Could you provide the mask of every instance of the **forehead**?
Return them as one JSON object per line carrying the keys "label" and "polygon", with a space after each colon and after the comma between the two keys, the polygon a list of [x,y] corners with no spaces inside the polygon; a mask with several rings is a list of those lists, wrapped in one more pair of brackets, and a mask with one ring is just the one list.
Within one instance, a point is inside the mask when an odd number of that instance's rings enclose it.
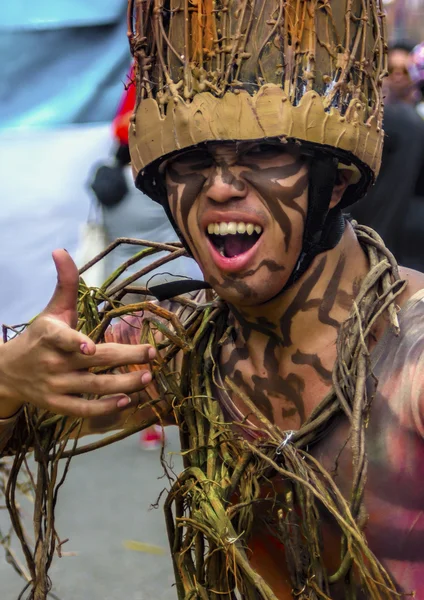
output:
{"label": "forehead", "polygon": [[408,61],[409,55],[405,50],[397,49],[396,50],[392,50],[389,54],[389,62],[391,66],[395,66],[396,67],[398,66],[403,67]]}

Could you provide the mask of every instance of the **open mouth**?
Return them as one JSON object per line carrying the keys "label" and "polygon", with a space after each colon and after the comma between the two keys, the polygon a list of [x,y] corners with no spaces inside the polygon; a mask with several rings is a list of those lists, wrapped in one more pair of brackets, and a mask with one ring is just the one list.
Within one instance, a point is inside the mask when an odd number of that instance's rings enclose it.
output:
{"label": "open mouth", "polygon": [[211,243],[220,255],[226,258],[233,258],[247,252],[255,246],[262,234],[262,227],[253,223],[237,222],[222,222],[218,223],[212,223],[208,225],[206,233]]}

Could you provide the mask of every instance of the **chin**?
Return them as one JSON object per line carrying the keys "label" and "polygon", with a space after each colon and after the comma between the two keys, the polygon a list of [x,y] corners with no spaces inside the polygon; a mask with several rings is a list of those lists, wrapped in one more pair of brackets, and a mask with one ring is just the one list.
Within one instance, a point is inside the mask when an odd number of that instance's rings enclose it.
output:
{"label": "chin", "polygon": [[253,277],[245,279],[234,277],[217,280],[213,275],[209,277],[205,274],[205,278],[210,284],[219,297],[228,303],[236,306],[249,308],[250,307],[260,306],[275,298],[283,289],[287,282],[287,277],[270,280],[270,278],[265,281],[262,278],[255,281]]}

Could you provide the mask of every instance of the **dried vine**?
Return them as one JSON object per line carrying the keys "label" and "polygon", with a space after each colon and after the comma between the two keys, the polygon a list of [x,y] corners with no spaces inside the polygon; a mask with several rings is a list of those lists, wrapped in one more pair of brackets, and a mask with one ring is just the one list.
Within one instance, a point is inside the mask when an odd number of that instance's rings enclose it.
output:
{"label": "dried vine", "polygon": [[[370,269],[362,284],[351,313],[339,332],[332,390],[297,432],[282,431],[263,416],[250,399],[228,378],[225,383],[229,390],[239,395],[260,420],[264,434],[257,442],[246,441],[225,419],[214,393],[220,347],[226,335],[228,307],[217,299],[201,304],[183,297],[178,301],[187,310],[185,319],[149,301],[122,307],[122,299],[131,287],[116,283],[120,270],[100,289],[88,289],[81,279],[79,309],[79,327],[98,341],[102,341],[105,328],[113,316],[148,310],[139,340],[153,342],[152,331],[160,326],[164,341],[159,346],[161,356],[154,365],[154,376],[162,396],[173,397],[172,410],[179,429],[185,470],[172,484],[164,507],[179,600],[197,599],[208,600],[276,600],[274,592],[251,566],[248,559],[249,537],[263,486],[284,479],[285,488],[269,500],[269,515],[275,535],[284,546],[293,597],[303,599],[327,599],[341,587],[349,600],[359,597],[359,589],[370,600],[399,598],[389,575],[369,549],[362,530],[365,520],[363,501],[367,469],[365,434],[372,398],[368,396],[366,381],[371,375],[367,338],[377,318],[384,313],[395,333],[399,330],[396,312],[396,298],[404,288],[394,259],[375,232],[367,228],[355,225],[356,234],[369,260]],[[81,421],[46,414],[27,406],[9,448],[15,455],[2,485],[14,529],[22,545],[28,569],[28,599],[43,600],[51,588],[48,572],[54,553],[61,545],[55,526],[54,508],[72,456],[112,443],[152,422],[145,422],[135,429],[112,435],[99,442],[78,448],[77,443]],[[343,497],[332,477],[307,450],[324,436],[336,418],[349,420],[353,467],[352,491],[349,498]],[[30,544],[22,524],[16,494],[20,473],[26,470],[26,454],[33,447],[38,472],[32,480],[35,495],[34,516],[34,545]],[[320,535],[322,509],[331,515],[340,532],[342,553],[338,570],[329,574],[323,561]],[[184,355],[180,377],[169,369],[170,362],[179,351]],[[181,253],[178,245],[168,245],[169,261]],[[66,460],[65,473],[58,477],[59,460]],[[157,247],[146,249],[152,253],[164,248]]]}
{"label": "dried vine", "polygon": [[304,93],[314,89],[324,98],[326,108],[337,106],[343,115],[353,99],[363,102],[366,97],[369,115],[381,119],[381,80],[387,72],[386,49],[384,45],[385,16],[381,0],[344,0],[343,11],[334,9],[328,0],[178,0],[128,0],[128,36],[138,69],[138,90],[141,98],[156,98],[164,117],[169,100],[179,96],[189,103],[197,93],[209,91],[219,98],[232,88],[245,89],[254,94],[265,83],[277,83],[283,88],[292,104],[297,105]]}

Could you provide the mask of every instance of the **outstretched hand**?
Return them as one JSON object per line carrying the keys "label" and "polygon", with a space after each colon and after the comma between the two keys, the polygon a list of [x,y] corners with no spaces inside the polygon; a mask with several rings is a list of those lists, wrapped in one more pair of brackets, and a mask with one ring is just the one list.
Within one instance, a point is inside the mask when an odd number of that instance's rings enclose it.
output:
{"label": "outstretched hand", "polygon": [[[91,367],[116,367],[131,364],[148,364],[156,355],[156,350],[150,345],[131,345],[108,343],[97,345],[85,335],[75,330],[77,322],[77,302],[79,279],[78,269],[69,254],[64,250],[56,250],[53,255],[57,273],[57,285],[50,301],[45,309],[23,333],[4,345],[0,345],[0,418],[11,416],[26,402],[59,414],[84,418],[109,414],[129,404],[129,394],[139,391],[151,381],[151,374],[149,370],[120,374],[94,374],[87,371]],[[78,396],[84,394],[106,396],[92,402]]]}

